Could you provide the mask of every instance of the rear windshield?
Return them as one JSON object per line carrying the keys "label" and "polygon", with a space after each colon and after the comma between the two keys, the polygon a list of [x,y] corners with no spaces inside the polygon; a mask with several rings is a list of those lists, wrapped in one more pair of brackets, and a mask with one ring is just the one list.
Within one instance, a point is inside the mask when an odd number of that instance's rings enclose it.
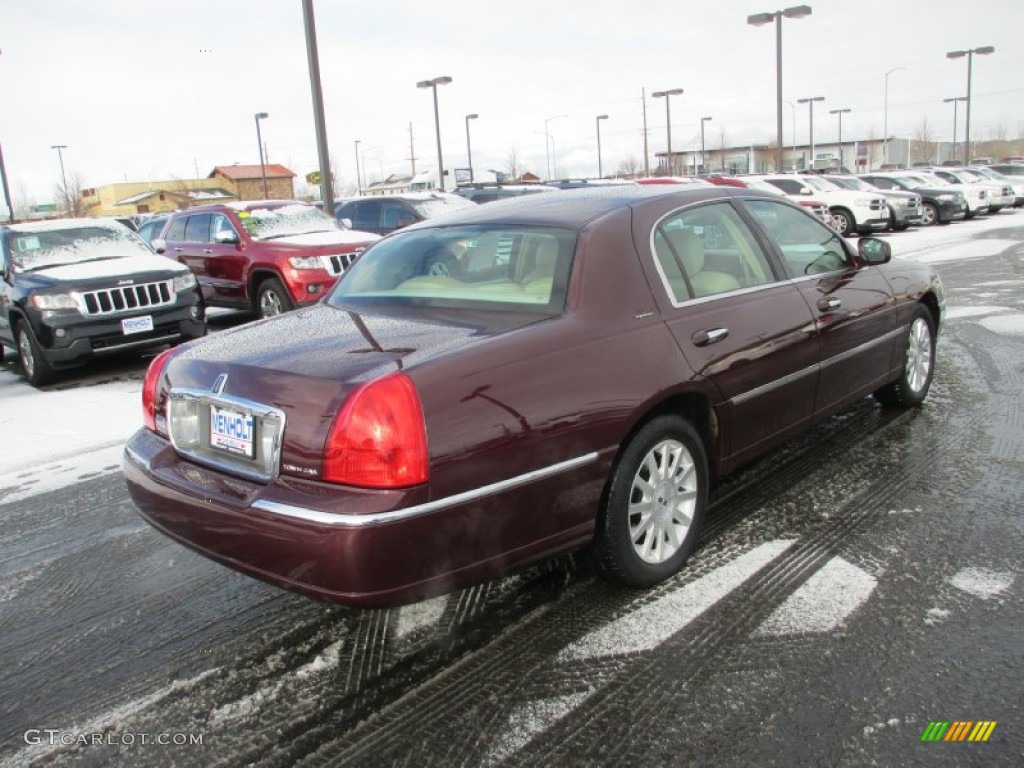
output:
{"label": "rear windshield", "polygon": [[344,274],[327,301],[334,306],[407,305],[524,310],[556,314],[564,309],[566,289],[575,243],[575,233],[561,228],[479,225],[409,230],[386,238],[368,249]]}
{"label": "rear windshield", "polygon": [[120,225],[107,226],[99,225],[93,226],[54,228],[46,225],[34,230],[19,229],[10,231],[7,236],[7,248],[15,268],[20,271],[31,271],[44,268],[145,254],[152,255],[153,251],[133,232]]}

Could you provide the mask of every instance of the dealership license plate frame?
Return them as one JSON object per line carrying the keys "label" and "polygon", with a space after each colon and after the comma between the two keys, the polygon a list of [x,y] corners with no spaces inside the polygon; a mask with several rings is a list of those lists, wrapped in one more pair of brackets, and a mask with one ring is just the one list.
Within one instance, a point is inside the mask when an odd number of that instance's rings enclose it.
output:
{"label": "dealership license plate frame", "polygon": [[[209,444],[211,448],[224,453],[249,459],[255,458],[255,417],[252,412],[236,408],[230,408],[210,403],[209,408],[210,431],[209,438]],[[217,429],[219,417],[225,419],[230,423],[244,422],[248,434],[246,438]]]}
{"label": "dealership license plate frame", "polygon": [[153,315],[142,315],[133,317],[125,318],[121,320],[122,333],[125,335],[150,332],[154,330]]}

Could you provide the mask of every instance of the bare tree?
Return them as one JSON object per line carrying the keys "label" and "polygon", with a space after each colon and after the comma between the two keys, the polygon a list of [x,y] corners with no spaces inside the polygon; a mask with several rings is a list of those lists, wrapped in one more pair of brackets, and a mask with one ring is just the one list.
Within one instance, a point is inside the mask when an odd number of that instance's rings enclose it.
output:
{"label": "bare tree", "polygon": [[930,162],[934,160],[937,148],[936,146],[935,135],[928,121],[927,117],[923,117],[921,122],[918,127],[911,142],[910,151],[910,157],[911,163],[917,161],[926,162]]}
{"label": "bare tree", "polygon": [[509,150],[506,160],[506,166],[508,169],[508,176],[514,180],[518,180],[521,172],[518,156],[518,150],[516,146],[512,145]]}
{"label": "bare tree", "polygon": [[639,162],[634,154],[630,153],[620,162],[616,176],[621,178],[625,178],[629,179],[634,178],[638,175],[640,168]]}
{"label": "bare tree", "polygon": [[63,216],[74,218],[80,217],[85,214],[87,207],[81,195],[83,187],[79,175],[75,172],[67,181],[67,186],[56,185],[54,189],[54,198]]}
{"label": "bare tree", "polygon": [[12,202],[14,217],[17,220],[22,220],[30,218],[37,203],[36,199],[28,193],[27,189],[23,181],[19,180]]}
{"label": "bare tree", "polygon": [[720,148],[719,167],[721,171],[725,171],[726,167],[726,154],[727,140],[728,142],[726,131],[724,127],[720,126],[719,129],[719,140]]}

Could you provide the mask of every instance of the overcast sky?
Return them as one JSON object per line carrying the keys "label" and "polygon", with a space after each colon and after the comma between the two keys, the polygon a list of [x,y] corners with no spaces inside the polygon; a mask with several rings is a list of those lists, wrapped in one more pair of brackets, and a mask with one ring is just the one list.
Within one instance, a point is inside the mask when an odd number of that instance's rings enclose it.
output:
{"label": "overcast sky", "polygon": [[[563,176],[595,175],[597,170],[595,117],[600,113],[604,171],[613,172],[628,155],[643,163],[642,89],[646,89],[650,153],[665,150],[665,101],[649,99],[652,91],[683,87],[685,94],[671,98],[673,149],[700,147],[700,118],[707,115],[706,145],[760,143],[775,135],[775,38],[773,26],[748,26],[747,15],[787,7],[758,0],[519,0],[515,2],[451,0],[316,0],[315,5],[328,140],[343,187],[355,179],[355,141],[359,139],[365,178],[410,171],[410,122],[418,170],[437,165],[431,90],[415,88],[418,81],[448,74],[454,82],[438,89],[445,167],[466,165],[465,114],[480,114],[471,124],[473,162],[478,178],[489,168],[506,169],[514,148],[521,169],[546,175],[545,125],[550,135],[557,172]],[[254,113],[269,112],[261,126],[270,161],[284,164],[301,176],[318,167],[301,0],[101,0],[4,0],[0,39],[0,137],[13,199],[51,200],[61,173],[54,144],[63,144],[66,169],[87,187],[120,181],[202,177],[218,164],[259,163]],[[888,121],[891,135],[910,137],[926,117],[939,138],[951,139],[954,112],[942,98],[966,95],[966,59],[946,60],[946,51],[992,45],[996,54],[974,57],[972,136],[986,139],[1003,126],[1012,137],[1024,133],[1024,0],[897,2],[893,0],[809,0],[812,16],[783,22],[784,99],[826,96],[815,108],[815,142],[834,140],[838,122],[828,109],[850,108],[843,118],[844,140],[882,136],[886,71],[899,68],[889,76]],[[797,142],[808,140],[807,106],[795,107]],[[792,142],[794,110],[784,104],[785,142]],[[963,138],[962,104],[958,137]]]}

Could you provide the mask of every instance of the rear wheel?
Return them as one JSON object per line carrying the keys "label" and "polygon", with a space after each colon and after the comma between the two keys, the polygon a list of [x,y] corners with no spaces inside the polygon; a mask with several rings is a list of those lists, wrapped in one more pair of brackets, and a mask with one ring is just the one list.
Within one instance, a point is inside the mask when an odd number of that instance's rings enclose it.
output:
{"label": "rear wheel", "polygon": [[912,407],[921,405],[927,396],[933,378],[935,351],[935,336],[934,321],[931,314],[924,306],[918,305],[913,314],[906,340],[904,366],[899,378],[874,392],[875,399],[885,406],[895,406]]}
{"label": "rear wheel", "polygon": [[29,383],[38,387],[52,380],[54,376],[54,371],[42,355],[40,348],[25,320],[20,320],[17,324],[15,334],[19,357],[22,367],[24,376]]}
{"label": "rear wheel", "polygon": [[937,206],[932,203],[926,202],[922,204],[922,217],[921,226],[931,226],[939,222],[939,212]]}
{"label": "rear wheel", "polygon": [[662,581],[679,571],[694,548],[706,507],[708,488],[708,468],[704,444],[692,426],[678,415],[658,416],[640,429],[620,456],[612,472],[599,524],[596,545],[599,566],[607,578],[630,587],[647,587]]}
{"label": "rear wheel", "polygon": [[294,305],[288,293],[280,281],[276,278],[269,278],[260,284],[257,299],[257,312],[262,319],[275,316],[293,309]]}
{"label": "rear wheel", "polygon": [[845,237],[852,235],[856,226],[854,218],[850,212],[844,209],[832,209],[833,228]]}

